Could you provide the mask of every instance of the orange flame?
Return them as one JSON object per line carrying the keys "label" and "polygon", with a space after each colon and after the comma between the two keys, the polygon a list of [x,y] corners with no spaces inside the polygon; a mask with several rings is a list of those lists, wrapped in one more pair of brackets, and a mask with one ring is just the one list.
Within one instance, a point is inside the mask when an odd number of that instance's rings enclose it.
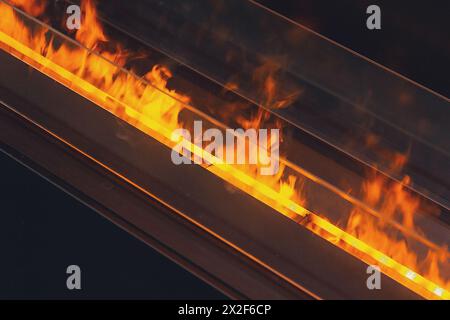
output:
{"label": "orange flame", "polygon": [[43,14],[44,13],[46,4],[45,1],[37,1],[17,0],[9,0],[8,2],[15,6],[20,6],[24,11],[33,16],[39,16]]}
{"label": "orange flame", "polygon": [[262,101],[258,101],[266,108],[271,109],[280,109],[288,106],[298,99],[302,92],[297,90],[289,93],[282,93],[278,84],[280,65],[281,64],[274,59],[265,59],[261,65],[254,70],[252,78],[253,83],[257,88],[261,88],[260,92],[260,96],[263,97]]}
{"label": "orange flame", "polygon": [[[57,45],[58,39],[47,36],[49,29],[44,27],[34,28],[25,25],[10,6],[0,0],[0,47],[82,95],[165,144],[172,147],[171,135],[174,129],[182,127],[179,116],[191,98],[167,88],[167,82],[173,75],[165,66],[156,65],[141,79],[124,69],[124,54],[118,46],[108,52],[101,44],[109,41],[97,19],[93,1],[83,1],[84,25],[75,35],[76,40],[93,51],[65,43]],[[425,297],[450,298],[450,283],[444,281],[439,274],[439,264],[447,263],[447,250],[437,253],[429,252],[425,262],[426,266],[421,266],[405,242],[391,237],[386,233],[384,220],[369,216],[356,209],[352,213],[347,223],[347,233],[328,221],[308,211],[305,207],[306,202],[301,191],[302,183],[295,176],[283,177],[284,164],[277,175],[260,177],[256,166],[235,166],[219,163],[206,169],[289,217],[300,222],[318,234],[365,261],[381,263],[386,274]],[[414,229],[414,214],[420,203],[403,191],[403,185],[386,186],[384,181],[374,179],[367,182],[364,187],[366,194],[365,201],[372,206],[381,205],[382,218],[388,220],[400,212],[404,226]],[[32,15],[41,15],[45,7],[44,2],[27,0],[10,1]],[[273,103],[276,84],[269,71],[264,81],[267,103]],[[252,120],[240,119],[243,127],[260,127],[265,117],[264,113],[260,113]],[[186,142],[188,148],[203,157],[215,157]],[[388,197],[380,197],[385,189],[389,188]],[[400,157],[397,165],[402,165],[403,161]],[[406,177],[404,184],[410,183]]]}
{"label": "orange flame", "polygon": [[366,181],[363,188],[366,203],[375,208],[380,207],[379,212],[382,217],[375,217],[364,212],[360,209],[356,208],[352,211],[347,223],[346,228],[347,232],[384,253],[398,262],[412,269],[421,274],[426,274],[428,278],[434,281],[444,287],[450,287],[450,281],[446,281],[441,277],[439,265],[448,266],[449,262],[448,251],[445,247],[438,251],[432,250],[428,250],[426,258],[421,261],[416,253],[410,247],[406,239],[398,236],[398,233],[390,232],[389,225],[385,222],[392,219],[401,220],[403,226],[408,229],[413,231],[418,234],[422,233],[417,227],[414,221],[416,213],[420,206],[420,200],[406,191],[405,188],[410,182],[410,178],[406,176],[401,183],[388,183],[387,179],[378,175]]}
{"label": "orange flame", "polygon": [[76,33],[76,39],[90,49],[94,49],[96,45],[102,42],[106,42],[107,39],[104,33],[103,28],[100,24],[97,19],[97,15],[96,8],[92,0],[88,1],[83,1],[81,9],[84,14],[84,18],[81,24],[80,28]]}

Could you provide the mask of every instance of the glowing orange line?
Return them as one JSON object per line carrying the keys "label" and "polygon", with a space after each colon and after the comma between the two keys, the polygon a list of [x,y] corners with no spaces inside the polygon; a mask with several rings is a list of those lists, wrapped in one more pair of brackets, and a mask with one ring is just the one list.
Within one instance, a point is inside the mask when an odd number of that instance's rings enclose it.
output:
{"label": "glowing orange line", "polygon": [[[250,194],[255,198],[273,207],[267,199],[274,200],[288,210],[303,217],[312,216],[313,223],[324,231],[342,241],[357,251],[366,255],[386,267],[383,271],[390,277],[424,297],[450,299],[450,292],[401,264],[329,222],[312,213],[302,206],[288,198],[282,196],[276,191],[232,166],[224,163],[215,163],[206,169],[244,191],[244,186],[252,187],[258,194]],[[0,31],[0,41],[42,66],[54,72],[64,79],[77,86],[77,88],[68,87],[88,98],[86,94],[94,95],[101,102],[111,98],[118,103],[124,104],[96,87],[36,52]],[[157,121],[147,118],[144,124],[156,133],[152,137],[171,148],[171,132]],[[210,161],[214,156],[185,140],[186,145],[196,154]],[[141,114],[127,105],[126,112],[132,117],[134,112],[142,118]],[[341,246],[339,247],[361,259],[362,257]],[[35,68],[51,77],[48,73],[34,65]],[[281,213],[286,214],[278,208],[273,208]],[[76,90],[83,89],[84,95]],[[310,228],[314,232],[323,237],[320,233]],[[98,100],[93,102],[101,106]],[[328,238],[324,237],[328,241],[335,243]],[[235,180],[229,179],[231,175]]]}
{"label": "glowing orange line", "polygon": [[9,109],[39,128],[56,139],[100,166],[114,175],[161,204],[187,220],[194,225],[205,231],[247,257],[281,278],[293,286],[298,288],[317,300],[322,300],[322,298],[297,283],[293,280],[276,270],[254,256],[240,248],[238,246],[222,237],[218,234],[182,212],[146,189],[142,187],[107,165],[101,162],[89,154],[69,142],[63,138],[50,131],[43,126],[29,118],[25,115],[5,104]]}

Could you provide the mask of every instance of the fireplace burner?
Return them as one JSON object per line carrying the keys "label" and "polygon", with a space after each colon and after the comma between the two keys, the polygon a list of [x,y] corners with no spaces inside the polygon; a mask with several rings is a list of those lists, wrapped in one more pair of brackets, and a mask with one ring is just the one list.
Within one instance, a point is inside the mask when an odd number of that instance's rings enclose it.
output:
{"label": "fireplace burner", "polygon": [[[60,28],[65,4],[42,1],[0,0],[0,63],[4,76],[0,80],[1,121],[8,134],[1,135],[1,149],[66,190],[108,218],[234,298],[371,299],[450,299],[448,183],[448,150],[444,121],[448,100],[378,66],[252,2],[232,1],[202,5],[195,1],[137,1],[136,10],[145,5],[146,17],[116,1],[103,1],[97,9],[92,1],[83,1],[84,27],[74,33]],[[280,129],[280,170],[273,176],[260,175],[260,163],[234,164],[210,160],[218,157],[202,145],[172,134],[177,129],[193,130],[196,121],[202,121],[203,127],[226,131],[231,128]],[[171,160],[172,148],[181,141],[192,155],[209,161],[200,165],[176,165]],[[383,290],[367,290],[367,265],[378,265],[383,273]],[[249,14],[258,22],[245,32],[239,32]],[[273,48],[283,48],[281,62],[266,45],[273,40]],[[212,23],[206,12],[214,12],[215,29],[206,27]],[[286,36],[278,39],[270,36],[276,32]],[[118,13],[128,9],[127,20]],[[405,116],[397,117],[405,107],[408,111]],[[233,15],[235,23],[225,28]],[[250,150],[256,147],[250,143],[245,146]]]}

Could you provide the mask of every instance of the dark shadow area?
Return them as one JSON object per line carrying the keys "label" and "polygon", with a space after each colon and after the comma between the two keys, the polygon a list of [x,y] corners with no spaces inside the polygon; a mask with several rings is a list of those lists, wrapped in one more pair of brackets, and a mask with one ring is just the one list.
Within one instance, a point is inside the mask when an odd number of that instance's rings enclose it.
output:
{"label": "dark shadow area", "polygon": [[[443,95],[450,97],[450,81],[448,76],[450,51],[448,17],[450,10],[450,2],[441,0],[432,1],[384,0],[373,1],[365,0],[342,0],[338,1],[320,0],[256,0],[260,3],[365,56]],[[381,8],[381,30],[367,30],[366,25],[366,8],[374,3]]]}
{"label": "dark shadow area", "polygon": [[[214,299],[225,298],[221,293],[113,224],[14,160],[0,152],[0,159],[2,176],[0,190],[2,202],[0,231],[2,260],[0,267],[0,298],[7,299],[13,298],[22,299],[69,298],[182,299]],[[82,275],[81,280],[82,290],[69,291],[66,287],[66,267],[73,264],[80,266]]]}

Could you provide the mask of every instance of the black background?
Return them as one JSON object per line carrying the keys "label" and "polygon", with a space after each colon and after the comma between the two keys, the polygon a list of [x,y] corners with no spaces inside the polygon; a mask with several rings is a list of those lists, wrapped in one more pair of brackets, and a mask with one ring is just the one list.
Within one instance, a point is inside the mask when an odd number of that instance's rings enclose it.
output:
{"label": "black background", "polygon": [[[191,299],[224,298],[220,293],[75,200],[65,193],[5,155],[0,154],[1,181],[0,186],[1,201],[0,248],[0,298],[148,298]],[[444,95],[449,96],[450,87],[448,74],[450,70],[449,62],[450,50],[449,37],[450,25],[448,1],[417,1],[391,0],[387,1],[341,0],[259,0],[263,3],[338,42]],[[382,11],[382,30],[369,31],[365,26],[365,9],[370,4],[379,4]],[[78,264],[82,270],[82,291],[67,291],[65,268],[71,264]]]}
{"label": "black background", "polygon": [[[447,97],[450,97],[450,2],[446,0],[434,0],[430,1],[414,0],[385,0],[379,1],[367,0],[259,0],[257,1],[349,48],[399,73]],[[366,8],[372,4],[379,5],[381,10],[382,30],[367,30],[366,25]]]}

